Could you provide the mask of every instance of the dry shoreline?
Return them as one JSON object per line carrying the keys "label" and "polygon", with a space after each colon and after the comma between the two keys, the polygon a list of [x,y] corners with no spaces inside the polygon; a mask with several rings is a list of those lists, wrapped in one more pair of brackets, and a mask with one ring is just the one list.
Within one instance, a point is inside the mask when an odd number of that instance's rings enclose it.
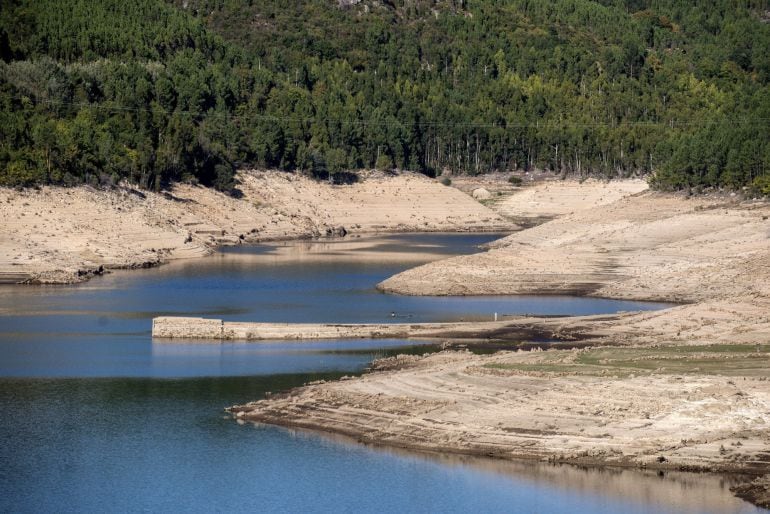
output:
{"label": "dry shoreline", "polygon": [[[770,472],[770,258],[770,206],[764,201],[742,201],[730,196],[693,198],[634,190],[605,202],[596,191],[602,184],[561,185],[564,215],[493,243],[490,251],[432,262],[394,276],[379,285],[383,291],[414,295],[515,294],[584,294],[598,297],[683,303],[661,311],[561,318],[524,318],[506,321],[492,330],[481,326],[475,334],[445,334],[505,341],[522,340],[534,333],[579,343],[580,349],[521,352],[503,351],[489,356],[450,351],[373,363],[374,371],[354,379],[310,385],[231,409],[237,419],[342,433],[361,441],[413,449],[565,463],[762,474]],[[735,490],[739,496],[768,507],[767,477]],[[598,199],[596,205],[580,208],[584,196]],[[515,206],[517,192],[498,202]],[[592,190],[583,194],[564,190],[584,186]],[[526,191],[531,198],[543,184]]]}
{"label": "dry shoreline", "polygon": [[[554,219],[496,242],[488,252],[441,260],[406,271],[380,284],[382,290],[404,294],[581,294],[599,297],[684,303],[661,311],[558,318],[517,317],[494,324],[468,324],[439,334],[444,339],[521,342],[537,338],[565,341],[576,349],[475,355],[456,351],[375,361],[372,372],[359,378],[312,385],[231,409],[238,419],[345,434],[363,442],[429,451],[592,465],[761,473],[770,471],[770,214],[767,202],[742,202],[733,197],[691,198],[643,191],[639,183],[544,182],[523,188],[510,188],[483,206],[464,193],[421,176],[369,174],[356,186],[331,186],[276,172],[241,172],[242,198],[237,199],[195,186],[179,185],[165,195],[128,190],[55,189],[21,192],[0,189],[0,282],[69,283],[81,281],[105,269],[140,267],[209,254],[216,245],[334,235],[341,225],[354,234],[413,231],[514,230],[511,218],[528,225],[544,219]],[[767,476],[735,493],[760,505],[769,505]]]}
{"label": "dry shoreline", "polygon": [[496,241],[489,252],[452,258],[411,269],[390,278],[377,286],[385,292],[414,295],[540,294],[563,294],[573,292],[600,297],[620,299],[689,303],[746,295],[766,297],[769,292],[767,265],[770,261],[768,238],[770,231],[770,205],[766,202],[741,202],[734,200],[701,198],[687,199],[674,195],[646,192],[627,197],[610,204],[572,213]]}
{"label": "dry shoreline", "polygon": [[[430,451],[477,455],[506,459],[525,459],[575,464],[760,474],[768,471],[768,421],[753,419],[764,412],[756,399],[768,401],[767,375],[737,381],[736,377],[685,375],[619,367],[609,376],[596,367],[588,373],[564,370],[565,361],[598,352],[609,354],[613,349],[533,352],[500,352],[492,356],[471,355],[465,352],[443,352],[426,356],[399,356],[374,363],[375,372],[341,382],[315,383],[260,401],[230,409],[239,419],[341,433],[367,443]],[[735,419],[722,420],[719,429],[699,423],[698,414],[733,414]],[[748,359],[766,360],[770,348],[765,347],[762,354]],[[645,347],[625,351],[650,352]],[[612,389],[620,390],[622,396],[612,393]],[[732,411],[720,410],[722,403]],[[593,380],[596,373],[602,381]]]}
{"label": "dry shoreline", "polygon": [[[616,348],[597,347],[574,350],[499,352],[491,356],[448,351],[421,357],[401,356],[374,362],[374,370],[361,377],[334,382],[314,383],[258,401],[228,409],[237,419],[342,434],[364,443],[421,451],[471,455],[508,460],[533,460],[574,465],[748,474],[760,477],[754,482],[740,485],[736,493],[758,505],[768,506],[766,474],[770,463],[770,424],[767,407],[770,403],[769,347],[765,344],[760,351],[737,362],[731,354],[716,356],[736,367],[706,374],[694,370],[721,348],[709,347],[693,355],[692,364],[675,356],[663,363],[672,367],[644,368],[654,350],[647,347],[623,347],[623,351],[641,353],[634,360],[640,367],[628,368],[624,363],[627,355],[611,356]],[[605,352],[593,361],[615,360],[620,366],[584,366],[574,361],[597,352]]]}
{"label": "dry shoreline", "polygon": [[0,188],[0,283],[63,284],[81,282],[106,270],[151,267],[174,260],[209,255],[216,246],[358,234],[405,232],[512,231],[516,226],[463,193],[419,174],[364,172],[357,184],[338,186],[318,182],[302,176],[274,171],[249,170],[238,173],[240,199],[202,187],[176,183],[172,190],[159,193],[140,191],[127,187],[105,190],[82,187],[67,189],[50,187],[21,191]]}

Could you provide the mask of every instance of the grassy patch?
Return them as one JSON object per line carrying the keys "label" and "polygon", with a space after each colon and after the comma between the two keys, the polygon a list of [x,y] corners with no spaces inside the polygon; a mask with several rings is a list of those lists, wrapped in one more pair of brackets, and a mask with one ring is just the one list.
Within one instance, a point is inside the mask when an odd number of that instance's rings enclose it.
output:
{"label": "grassy patch", "polygon": [[710,345],[708,346],[676,346],[652,348],[598,348],[582,351],[576,354],[572,352],[550,352],[534,363],[498,363],[485,365],[490,368],[517,370],[525,372],[562,373],[595,376],[624,376],[655,373],[662,374],[695,374],[737,376],[770,376],[770,345]]}

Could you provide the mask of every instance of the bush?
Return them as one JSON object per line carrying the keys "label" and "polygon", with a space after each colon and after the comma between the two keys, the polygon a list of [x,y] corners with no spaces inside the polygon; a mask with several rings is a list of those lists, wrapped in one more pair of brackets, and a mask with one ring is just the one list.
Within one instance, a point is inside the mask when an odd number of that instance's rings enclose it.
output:
{"label": "bush", "polygon": [[523,182],[523,180],[519,177],[515,175],[511,175],[508,180],[509,183],[515,186],[520,186]]}
{"label": "bush", "polygon": [[766,195],[770,195],[770,176],[763,175],[755,178],[751,185],[751,190],[756,194]]}
{"label": "bush", "polygon": [[[235,174],[233,166],[228,164],[221,163],[214,166],[214,178],[212,184],[217,190],[224,192],[229,192],[234,188],[235,184],[234,178]],[[160,183],[156,184],[156,189],[159,189]]]}
{"label": "bush", "polygon": [[440,183],[446,186],[450,186],[452,183],[451,179],[448,177],[443,177],[442,179],[441,177]]}
{"label": "bush", "polygon": [[394,167],[392,159],[385,153],[381,153],[377,159],[375,164],[375,168],[379,170],[389,170]]}
{"label": "bush", "polygon": [[19,187],[28,187],[36,184],[45,183],[45,172],[38,167],[31,156],[21,151],[15,158],[11,159],[6,166],[5,170],[0,170],[0,186]]}

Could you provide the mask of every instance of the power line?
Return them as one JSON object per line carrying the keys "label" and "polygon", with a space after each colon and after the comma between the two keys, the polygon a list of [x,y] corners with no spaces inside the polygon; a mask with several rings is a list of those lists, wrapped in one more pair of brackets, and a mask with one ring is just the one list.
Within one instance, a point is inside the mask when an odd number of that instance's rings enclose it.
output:
{"label": "power line", "polygon": [[[279,116],[264,114],[237,115],[218,111],[210,111],[203,113],[187,110],[174,110],[143,108],[63,100],[37,99],[37,103],[85,108],[116,112],[145,112],[150,114],[159,113],[169,115],[178,114],[192,116],[204,116],[208,118],[218,118],[237,121],[249,121],[258,120],[276,122],[305,124],[334,123],[367,126],[406,128],[410,127],[482,129],[497,128],[503,129],[520,128],[546,129],[551,128],[608,128],[631,127],[665,127],[669,128],[727,122],[733,126],[741,126],[770,123],[770,118],[729,118],[706,120],[631,121],[605,122],[548,121],[488,123],[432,121],[400,121],[329,118]],[[30,97],[14,97],[19,100],[27,99]]]}

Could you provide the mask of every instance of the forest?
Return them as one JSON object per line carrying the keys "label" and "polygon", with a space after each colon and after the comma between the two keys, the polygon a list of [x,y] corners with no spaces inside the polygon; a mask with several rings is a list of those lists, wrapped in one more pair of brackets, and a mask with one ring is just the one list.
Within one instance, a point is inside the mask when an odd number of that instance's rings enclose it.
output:
{"label": "forest", "polygon": [[233,189],[236,168],[271,167],[331,180],[363,168],[415,170],[432,176],[445,172],[464,174],[540,169],[577,177],[650,175],[659,189],[746,188],[770,195],[770,9],[767,0],[742,1],[622,0],[294,0],[134,0],[8,0],[0,8],[0,186],[111,184],[124,180],[156,190],[173,181],[194,181],[226,191]]}

